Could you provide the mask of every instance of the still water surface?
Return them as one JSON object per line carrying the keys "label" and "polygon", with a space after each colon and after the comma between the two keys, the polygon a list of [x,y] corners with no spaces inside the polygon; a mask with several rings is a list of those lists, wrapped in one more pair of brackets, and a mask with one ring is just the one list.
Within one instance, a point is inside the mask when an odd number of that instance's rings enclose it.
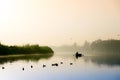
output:
{"label": "still water surface", "polygon": [[[120,80],[120,59],[115,58],[115,59],[110,57],[110,58],[95,56],[87,56],[81,57],[77,59],[72,55],[75,53],[66,53],[66,55],[62,55],[55,53],[55,55],[47,57],[39,58],[39,55],[36,60],[33,55],[32,58],[34,58],[30,60],[30,58],[25,59],[21,58],[16,58],[10,59],[4,58],[6,59],[0,59],[0,80]],[[58,63],[58,66],[52,66],[53,63]],[[43,68],[43,64],[47,66]],[[32,68],[31,69],[31,64],[34,67]],[[6,69],[2,69],[3,66]],[[63,62],[63,64],[60,63]],[[72,65],[69,64],[72,63]],[[21,69],[24,68],[24,70]]]}

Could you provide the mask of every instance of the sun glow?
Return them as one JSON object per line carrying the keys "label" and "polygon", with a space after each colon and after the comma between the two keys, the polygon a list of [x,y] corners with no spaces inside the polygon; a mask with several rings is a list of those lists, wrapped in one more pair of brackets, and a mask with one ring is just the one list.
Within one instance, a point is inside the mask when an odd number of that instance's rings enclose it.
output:
{"label": "sun glow", "polygon": [[120,34],[119,32],[120,28],[120,24],[119,4],[120,4],[118,0],[0,0],[0,41],[6,44],[18,44],[31,43],[35,43],[49,45],[57,45],[68,44],[72,44],[75,42],[81,44],[86,40],[91,41],[100,38],[108,39],[111,38],[116,38],[116,36],[114,35]]}

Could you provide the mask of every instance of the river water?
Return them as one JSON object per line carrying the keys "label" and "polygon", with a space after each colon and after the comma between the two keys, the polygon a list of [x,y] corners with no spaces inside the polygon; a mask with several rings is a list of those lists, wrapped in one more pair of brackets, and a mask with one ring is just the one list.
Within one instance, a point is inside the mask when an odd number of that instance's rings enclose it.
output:
{"label": "river water", "polygon": [[[75,53],[63,52],[65,53],[61,52],[61,55],[60,53],[58,54],[56,53],[52,56],[46,57],[40,58],[42,57],[37,56],[37,60],[36,57],[32,56],[29,58],[23,57],[26,59],[20,58],[10,58],[12,59],[5,58],[1,58],[0,61],[0,80],[120,80],[120,58],[116,57],[118,58],[105,57],[99,56],[86,56],[88,55],[78,58],[74,58],[76,57],[72,55]],[[59,64],[57,65],[59,66],[53,66],[51,65],[55,63]],[[44,67],[42,66],[45,65]],[[23,69],[24,67],[24,71]],[[31,59],[32,58],[34,59]]]}

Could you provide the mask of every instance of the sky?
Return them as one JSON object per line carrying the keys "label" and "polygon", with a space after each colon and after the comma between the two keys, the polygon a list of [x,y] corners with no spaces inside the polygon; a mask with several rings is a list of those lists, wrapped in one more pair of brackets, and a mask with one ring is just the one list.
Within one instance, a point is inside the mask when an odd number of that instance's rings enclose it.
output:
{"label": "sky", "polygon": [[80,45],[82,45],[86,40],[90,42],[95,40],[98,39],[120,39],[120,0],[0,0],[0,42],[4,44],[13,45],[35,44],[44,45],[52,45],[57,46],[65,44],[71,45],[75,42]]}

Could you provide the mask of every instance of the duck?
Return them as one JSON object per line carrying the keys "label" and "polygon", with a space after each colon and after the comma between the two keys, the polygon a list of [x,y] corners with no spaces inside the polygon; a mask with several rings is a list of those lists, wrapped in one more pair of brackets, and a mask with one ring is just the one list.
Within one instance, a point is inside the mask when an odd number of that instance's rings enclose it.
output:
{"label": "duck", "polygon": [[70,65],[73,65],[73,63],[70,63]]}
{"label": "duck", "polygon": [[58,66],[58,63],[54,63],[54,64],[51,65],[53,66]]}
{"label": "duck", "polygon": [[32,68],[33,68],[32,64],[31,67]]}
{"label": "duck", "polygon": [[43,68],[47,66],[43,64]]}
{"label": "duck", "polygon": [[5,67],[2,67],[2,69],[5,69]]}
{"label": "duck", "polygon": [[21,69],[24,71],[24,68]]}
{"label": "duck", "polygon": [[63,62],[60,62],[60,64],[63,64]]}

